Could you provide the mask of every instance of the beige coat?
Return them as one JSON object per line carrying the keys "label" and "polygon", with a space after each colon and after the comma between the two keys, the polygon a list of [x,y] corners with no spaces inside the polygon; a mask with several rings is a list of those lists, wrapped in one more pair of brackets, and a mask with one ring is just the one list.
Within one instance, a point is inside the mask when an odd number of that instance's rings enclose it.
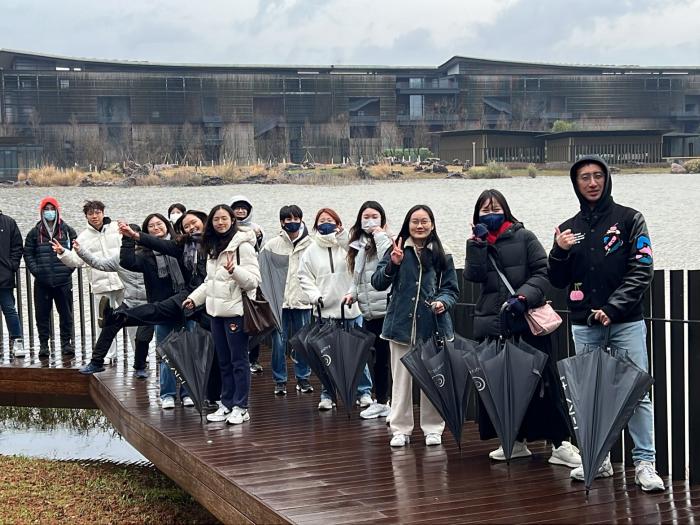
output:
{"label": "beige coat", "polygon": [[311,305],[307,294],[302,290],[298,275],[301,257],[307,249],[312,243],[311,237],[307,234],[294,244],[287,234],[283,229],[278,236],[270,240],[264,245],[263,250],[268,250],[275,254],[288,256],[289,260],[289,265],[285,285],[283,308],[294,309],[310,309]]}

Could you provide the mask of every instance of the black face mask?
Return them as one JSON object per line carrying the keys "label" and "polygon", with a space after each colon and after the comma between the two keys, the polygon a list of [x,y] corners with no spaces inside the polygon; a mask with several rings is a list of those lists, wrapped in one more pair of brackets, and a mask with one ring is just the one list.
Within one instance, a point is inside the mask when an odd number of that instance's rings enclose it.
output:
{"label": "black face mask", "polygon": [[481,215],[479,218],[480,222],[486,225],[487,229],[491,232],[496,232],[499,230],[505,219],[505,215],[502,213],[490,213],[485,215]]}
{"label": "black face mask", "polygon": [[288,222],[290,223],[285,223],[283,224],[283,228],[286,232],[293,233],[299,231],[299,230],[301,226],[301,222]]}

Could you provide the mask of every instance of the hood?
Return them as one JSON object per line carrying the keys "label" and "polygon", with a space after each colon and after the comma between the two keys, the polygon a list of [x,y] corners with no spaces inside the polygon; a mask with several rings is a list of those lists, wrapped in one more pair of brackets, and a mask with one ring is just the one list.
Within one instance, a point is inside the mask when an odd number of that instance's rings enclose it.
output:
{"label": "hood", "polygon": [[60,211],[60,207],[58,201],[54,197],[48,196],[40,201],[39,210],[40,218],[42,218],[43,209],[49,204],[53,205],[56,209],[58,217]]}
{"label": "hood", "polygon": [[[594,211],[601,211],[609,206],[612,202],[612,183],[610,170],[606,162],[599,155],[586,155],[578,159],[570,168],[570,177],[574,190],[579,201],[581,210],[585,215]],[[578,168],[585,164],[594,163],[599,165],[606,176],[603,191],[600,198],[592,210],[588,202],[578,190],[576,179]]]}
{"label": "hood", "polygon": [[[39,210],[39,224],[41,225],[39,229],[39,241],[44,243],[44,238],[52,239],[55,235],[58,239],[62,239],[62,229],[58,226],[62,222],[59,203],[54,197],[48,196],[40,201]],[[56,210],[56,219],[53,223],[53,227],[50,227],[48,222],[43,218],[43,209],[49,204],[54,206]]]}
{"label": "hood", "polygon": [[249,243],[254,247],[256,243],[256,236],[254,231],[250,230],[245,232],[241,231],[236,232],[226,248],[223,252],[236,251],[241,244],[245,243]]}

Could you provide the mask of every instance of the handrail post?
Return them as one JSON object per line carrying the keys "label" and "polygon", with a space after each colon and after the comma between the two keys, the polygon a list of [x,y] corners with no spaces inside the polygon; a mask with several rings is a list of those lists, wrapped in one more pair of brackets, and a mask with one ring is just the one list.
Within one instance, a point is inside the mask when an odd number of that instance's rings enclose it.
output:
{"label": "handrail post", "polygon": [[688,271],[688,279],[687,288],[689,292],[688,303],[688,320],[697,321],[688,325],[688,409],[689,420],[688,439],[690,444],[689,451],[689,476],[691,485],[700,483],[700,451],[696,445],[700,439],[700,270]]}

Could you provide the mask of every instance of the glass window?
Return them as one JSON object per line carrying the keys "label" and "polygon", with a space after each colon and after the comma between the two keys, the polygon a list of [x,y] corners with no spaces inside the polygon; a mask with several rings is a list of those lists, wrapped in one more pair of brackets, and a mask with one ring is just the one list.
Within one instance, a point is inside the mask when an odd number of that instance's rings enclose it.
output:
{"label": "glass window", "polygon": [[424,99],[423,95],[410,95],[410,119],[419,119],[423,117],[423,113]]}

